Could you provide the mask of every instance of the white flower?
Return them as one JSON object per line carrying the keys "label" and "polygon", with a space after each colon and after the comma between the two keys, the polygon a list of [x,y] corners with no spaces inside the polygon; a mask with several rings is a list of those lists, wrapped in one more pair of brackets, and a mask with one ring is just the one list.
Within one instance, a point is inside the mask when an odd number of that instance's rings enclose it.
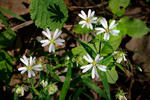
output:
{"label": "white flower", "polygon": [[95,30],[99,32],[96,33],[99,34],[104,33],[104,40],[109,40],[110,34],[115,35],[113,36],[118,36],[118,33],[121,31],[117,30],[111,30],[117,26],[118,25],[114,23],[117,21],[114,20],[111,22],[109,26],[108,25],[108,24],[105,18],[102,18],[100,21],[101,25],[102,23],[103,28],[99,27],[95,28]]}
{"label": "white flower", "polygon": [[24,96],[24,88],[22,86],[18,86],[16,90],[16,92],[19,96],[21,93],[21,96]]}
{"label": "white flower", "polygon": [[83,20],[78,23],[81,24],[82,24],[82,29],[86,24],[87,28],[93,29],[92,23],[96,23],[97,17],[94,17],[95,11],[91,11],[91,9],[88,10],[88,14],[87,16],[83,10],[81,10],[81,14],[78,14],[78,16],[80,16]]}
{"label": "white flower", "polygon": [[44,88],[45,87],[48,85],[48,82],[43,80],[42,79],[41,84]]}
{"label": "white flower", "polygon": [[[81,69],[84,69],[82,70],[82,73],[84,73],[86,72],[92,68],[92,79],[95,78],[95,75],[98,78],[99,76],[96,67],[98,67],[98,69],[105,72],[106,71],[106,66],[97,64],[103,59],[103,57],[100,57],[100,55],[98,53],[97,56],[95,57],[95,60],[92,59],[88,53],[87,56],[83,56],[84,59],[91,64],[86,65],[81,67]],[[93,67],[93,68],[92,67]]]}
{"label": "white flower", "polygon": [[121,63],[121,61],[127,61],[126,56],[125,58],[126,54],[124,52],[120,51],[114,51],[114,58],[115,58],[117,63]]}
{"label": "white flower", "polygon": [[63,41],[64,42],[66,41],[62,39],[57,39],[60,35],[62,32],[63,31],[59,31],[57,28],[55,31],[53,36],[52,37],[51,33],[47,27],[46,32],[44,31],[41,32],[49,39],[39,41],[42,43],[42,47],[49,45],[49,52],[53,52],[51,51],[55,52],[55,45],[63,45]]}
{"label": "white flower", "polygon": [[33,70],[37,71],[41,71],[43,69],[41,67],[43,66],[41,64],[35,65],[35,62],[36,58],[34,57],[33,59],[31,55],[30,58],[27,58],[24,54],[23,58],[20,58],[21,61],[23,61],[21,62],[25,64],[25,67],[22,67],[17,70],[21,71],[21,75],[22,74],[27,71],[28,71],[28,77],[31,78],[31,76],[35,76],[35,74]]}

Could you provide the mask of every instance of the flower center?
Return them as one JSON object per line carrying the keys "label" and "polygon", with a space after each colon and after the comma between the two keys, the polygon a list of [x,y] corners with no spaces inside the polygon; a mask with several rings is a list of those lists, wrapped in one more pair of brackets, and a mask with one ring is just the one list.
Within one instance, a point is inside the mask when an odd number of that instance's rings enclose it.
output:
{"label": "flower center", "polygon": [[95,66],[97,66],[97,63],[94,61],[91,63]]}
{"label": "flower center", "polygon": [[86,21],[88,23],[92,22],[91,21],[90,18],[87,18]]}
{"label": "flower center", "polygon": [[27,70],[29,71],[33,68],[31,66],[27,66]]}
{"label": "flower center", "polygon": [[54,43],[54,40],[52,39],[51,38],[50,43]]}
{"label": "flower center", "polygon": [[105,29],[106,33],[109,33],[111,31],[109,29]]}

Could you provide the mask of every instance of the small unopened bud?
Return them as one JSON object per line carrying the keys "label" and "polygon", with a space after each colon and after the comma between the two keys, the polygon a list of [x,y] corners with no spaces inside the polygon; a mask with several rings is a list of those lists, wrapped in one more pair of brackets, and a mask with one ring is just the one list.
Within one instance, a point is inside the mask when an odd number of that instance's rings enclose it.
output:
{"label": "small unopened bud", "polygon": [[48,91],[50,95],[51,95],[57,92],[58,90],[57,86],[54,84],[50,84],[48,87]]}
{"label": "small unopened bud", "polygon": [[17,86],[16,91],[15,92],[19,95],[24,96],[24,88],[21,86]]}

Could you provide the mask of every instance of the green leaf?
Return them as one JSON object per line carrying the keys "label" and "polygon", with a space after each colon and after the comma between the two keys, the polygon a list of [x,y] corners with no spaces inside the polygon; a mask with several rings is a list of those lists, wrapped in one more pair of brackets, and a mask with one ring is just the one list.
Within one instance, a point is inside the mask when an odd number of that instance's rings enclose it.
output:
{"label": "green leaf", "polygon": [[112,46],[110,46],[112,45],[108,43],[110,42],[103,41],[102,44],[103,46],[101,50],[101,54],[104,56],[106,56],[108,54],[112,53],[114,51]]}
{"label": "green leaf", "polygon": [[56,30],[54,29],[58,28],[60,29],[63,25],[67,19],[68,17],[68,11],[66,7],[66,5],[63,0],[31,0],[30,8],[30,12],[32,20],[34,21],[37,26],[44,29],[49,28],[52,30]]}
{"label": "green leaf", "polygon": [[[114,36],[110,34],[110,39],[106,41],[107,42],[107,47],[109,47],[109,49],[112,49],[113,48],[114,51],[115,50],[120,46],[122,40],[122,34],[119,33],[119,35],[118,36]],[[102,38],[104,38],[104,34],[101,35],[101,34],[100,35],[96,35],[96,39],[101,40]],[[110,46],[112,46],[110,47]],[[113,47],[111,48],[111,47]],[[104,42],[103,43],[104,43]]]}
{"label": "green leaf", "polygon": [[114,84],[115,84],[118,79],[118,72],[117,74],[116,70],[114,66],[111,70],[107,70],[106,73],[107,79],[109,83]]}
{"label": "green leaf", "polygon": [[77,90],[74,95],[72,100],[77,100],[77,99],[82,92],[83,90],[84,89],[81,88],[77,89]]}
{"label": "green leaf", "polygon": [[130,2],[130,0],[109,0],[109,6],[114,14],[118,16],[120,16],[124,15],[125,9],[129,4]]}
{"label": "green leaf", "polygon": [[13,43],[14,39],[15,39],[16,35],[11,29],[8,23],[7,22],[7,21],[4,16],[3,16],[1,12],[0,13],[0,19],[1,19],[3,24],[7,27],[7,30],[2,32],[1,34],[0,32],[0,48],[5,48]]}
{"label": "green leaf", "polygon": [[78,34],[86,34],[92,32],[92,30],[87,28],[85,25],[82,29],[81,25],[82,26],[81,24],[78,24],[75,28],[74,32]]}
{"label": "green leaf", "polygon": [[9,23],[8,25],[7,21],[1,12],[0,13],[0,19],[1,19],[3,24],[8,28],[10,28]]}
{"label": "green leaf", "polygon": [[0,48],[5,48],[11,45],[15,39],[16,35],[10,28],[8,29],[7,30],[2,32],[1,34],[0,32]]}
{"label": "green leaf", "polygon": [[84,47],[84,48],[90,56],[94,59],[95,59],[96,55],[95,51],[87,44],[84,42],[80,40],[77,41]]}
{"label": "green leaf", "polygon": [[125,29],[124,33],[125,31],[126,33],[124,34],[127,34],[132,37],[140,37],[148,33],[149,32],[149,28],[147,28],[146,24],[142,21],[138,19],[129,18],[127,17],[123,17],[122,19],[121,17],[119,24],[118,23],[118,28],[123,29]]}
{"label": "green leaf", "polygon": [[124,72],[125,72],[124,68],[118,63],[116,63],[116,66],[122,70]]}
{"label": "green leaf", "polygon": [[18,19],[22,21],[27,21],[25,19],[13,12],[4,8],[0,7],[0,11],[2,11]]}
{"label": "green leaf", "polygon": [[59,100],[65,100],[66,95],[70,85],[71,77],[71,72],[72,74],[71,68],[71,64],[69,64],[68,67],[68,69],[65,81],[62,88],[59,98]]}
{"label": "green leaf", "polygon": [[61,82],[61,80],[59,78],[54,72],[50,71],[51,76],[58,81]]}
{"label": "green leaf", "polygon": [[108,82],[107,78],[106,73],[99,70],[97,70],[100,76],[104,87],[106,91],[107,96],[108,98],[106,99],[111,100],[110,93],[109,85]]}
{"label": "green leaf", "polygon": [[106,100],[107,97],[103,90],[100,88],[94,83],[89,79],[87,78],[83,78],[85,79],[82,79],[83,84],[87,86],[91,89],[97,93],[101,96],[105,98]]}
{"label": "green leaf", "polygon": [[0,80],[5,83],[9,83],[10,76],[12,71],[12,59],[9,55],[8,53],[3,50],[0,49],[0,76],[1,74]]}
{"label": "green leaf", "polygon": [[18,96],[16,92],[14,92],[14,99],[12,100],[18,100]]}
{"label": "green leaf", "polygon": [[79,46],[77,47],[76,47],[71,50],[73,55],[82,55],[80,56],[86,55],[86,52],[84,48],[82,47],[84,46]]}

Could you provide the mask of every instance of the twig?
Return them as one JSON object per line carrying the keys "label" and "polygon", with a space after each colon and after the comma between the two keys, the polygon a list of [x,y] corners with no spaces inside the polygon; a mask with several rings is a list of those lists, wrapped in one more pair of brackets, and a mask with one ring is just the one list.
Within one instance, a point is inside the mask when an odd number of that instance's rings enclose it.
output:
{"label": "twig", "polygon": [[109,4],[107,2],[103,2],[103,3],[93,6],[80,7],[78,6],[73,6],[67,7],[70,9],[86,9],[93,8],[102,7],[104,5]]}
{"label": "twig", "polygon": [[132,65],[130,65],[131,71],[131,80],[130,85],[128,91],[128,99],[131,100],[132,98],[131,99],[132,94],[132,90],[131,92],[135,79],[134,81],[134,74],[133,70],[134,70]]}
{"label": "twig", "polygon": [[33,21],[31,20],[29,21],[28,21],[18,25],[11,28],[13,31],[17,31],[17,30],[27,26],[33,24]]}

